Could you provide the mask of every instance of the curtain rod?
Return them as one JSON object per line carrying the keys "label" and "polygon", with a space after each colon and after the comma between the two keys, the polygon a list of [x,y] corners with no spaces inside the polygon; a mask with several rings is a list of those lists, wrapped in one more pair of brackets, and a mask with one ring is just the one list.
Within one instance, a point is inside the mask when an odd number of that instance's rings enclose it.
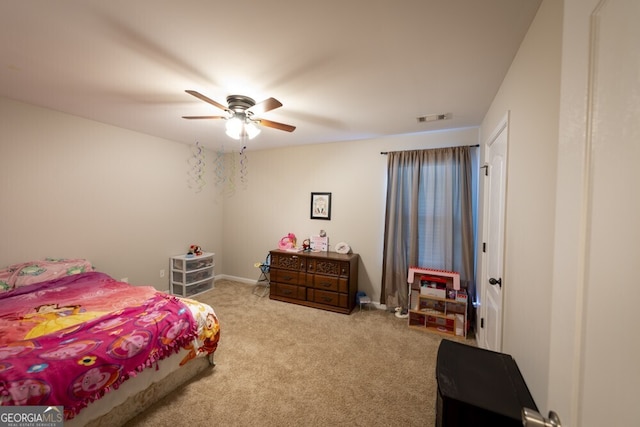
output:
{"label": "curtain rod", "polygon": [[[475,144],[477,145],[470,145],[467,147],[475,148],[479,147],[479,144]],[[380,152],[381,155],[386,155],[390,152]],[[440,147],[443,148],[450,148],[448,147]]]}

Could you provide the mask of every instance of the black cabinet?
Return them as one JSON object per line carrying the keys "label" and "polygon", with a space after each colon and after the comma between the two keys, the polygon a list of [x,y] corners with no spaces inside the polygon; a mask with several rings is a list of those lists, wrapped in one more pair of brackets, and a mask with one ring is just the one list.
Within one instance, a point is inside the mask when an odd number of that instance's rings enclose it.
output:
{"label": "black cabinet", "polygon": [[438,349],[436,369],[437,386],[436,427],[467,426],[522,426],[521,413],[524,407],[538,410],[515,361],[510,355],[491,351],[452,341],[443,339]]}

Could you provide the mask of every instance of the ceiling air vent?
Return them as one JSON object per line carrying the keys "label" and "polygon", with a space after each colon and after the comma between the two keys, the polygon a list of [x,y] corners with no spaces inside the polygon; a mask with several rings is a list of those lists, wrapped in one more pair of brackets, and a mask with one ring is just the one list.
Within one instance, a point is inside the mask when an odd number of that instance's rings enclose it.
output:
{"label": "ceiling air vent", "polygon": [[437,121],[451,119],[452,117],[452,113],[447,113],[443,114],[435,114],[417,117],[417,121],[420,123]]}

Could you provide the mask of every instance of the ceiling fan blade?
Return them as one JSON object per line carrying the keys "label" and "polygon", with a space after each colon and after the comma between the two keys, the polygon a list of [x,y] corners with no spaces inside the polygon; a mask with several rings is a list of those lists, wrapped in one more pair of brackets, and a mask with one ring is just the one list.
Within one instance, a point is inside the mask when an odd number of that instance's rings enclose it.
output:
{"label": "ceiling fan blade", "polygon": [[258,119],[255,121],[264,126],[273,128],[289,132],[293,132],[296,128],[295,126],[285,124],[268,120],[264,119]]}
{"label": "ceiling fan blade", "polygon": [[272,97],[260,102],[246,110],[252,114],[256,114],[258,115],[272,110],[280,107],[284,104]]}
{"label": "ceiling fan blade", "polygon": [[227,119],[227,117],[223,116],[182,116],[182,118],[187,119]]}
{"label": "ceiling fan blade", "polygon": [[220,109],[227,111],[228,109],[229,108],[203,95],[196,91],[192,90],[186,90],[186,92]]}

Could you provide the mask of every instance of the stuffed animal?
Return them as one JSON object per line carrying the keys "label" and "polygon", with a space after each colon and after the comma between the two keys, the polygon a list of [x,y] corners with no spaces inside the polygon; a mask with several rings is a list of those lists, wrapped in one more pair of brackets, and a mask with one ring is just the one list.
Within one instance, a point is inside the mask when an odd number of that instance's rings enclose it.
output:
{"label": "stuffed animal", "polygon": [[188,253],[189,255],[198,256],[202,255],[203,252],[200,246],[196,245],[190,245]]}

